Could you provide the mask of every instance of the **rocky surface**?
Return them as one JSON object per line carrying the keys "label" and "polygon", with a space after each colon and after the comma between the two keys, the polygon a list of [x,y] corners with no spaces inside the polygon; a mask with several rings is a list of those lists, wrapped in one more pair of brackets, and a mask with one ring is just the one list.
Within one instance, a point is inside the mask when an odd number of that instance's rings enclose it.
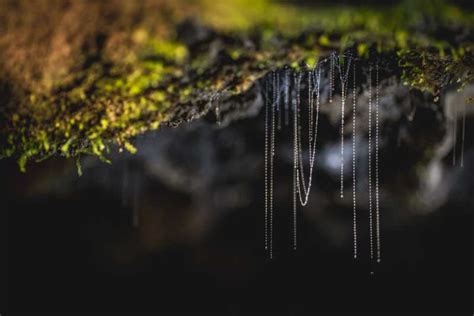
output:
{"label": "rocky surface", "polygon": [[[467,82],[461,93],[456,78],[438,77],[442,84],[432,81],[446,65],[433,57],[439,53],[425,55],[427,73],[414,71],[409,81],[404,73],[420,63],[402,65],[396,51],[403,52],[404,61],[415,61],[421,56],[401,49],[377,52],[376,40],[364,48],[364,41],[352,42],[346,49],[361,58],[357,91],[357,165],[361,260],[352,262],[352,229],[351,169],[345,168],[345,199],[339,198],[339,167],[340,95],[321,105],[320,129],[314,182],[308,206],[299,212],[299,250],[295,253],[290,250],[292,143],[289,128],[284,128],[277,136],[275,180],[275,260],[269,261],[263,250],[263,214],[264,116],[265,75],[294,61],[292,71],[303,69],[315,51],[302,44],[313,38],[320,57],[339,47],[340,32],[302,31],[293,36],[272,33],[264,40],[261,32],[235,33],[217,22],[185,20],[176,25],[176,39],[189,53],[186,63],[206,55],[210,65],[190,68],[184,75],[167,77],[166,82],[179,89],[167,92],[173,101],[164,112],[155,109],[142,116],[142,103],[137,117],[122,121],[138,129],[114,140],[116,128],[93,129],[102,124],[92,120],[85,130],[99,132],[105,141],[98,154],[61,147],[67,143],[62,128],[48,160],[28,165],[28,173],[20,173],[13,158],[0,160],[3,189],[8,227],[9,252],[11,309],[26,309],[23,299],[40,308],[64,310],[73,306],[98,306],[102,309],[188,311],[208,310],[224,314],[261,310],[274,312],[342,312],[391,310],[405,312],[451,312],[467,310],[472,241],[470,236],[473,205],[474,144],[471,135],[474,111],[469,99],[474,93],[474,87]],[[368,64],[377,60],[381,64],[380,97],[380,179],[383,263],[375,267],[368,259],[367,148],[368,85],[364,77]],[[472,51],[451,65],[453,51],[443,60],[468,77],[470,73]],[[347,106],[345,136],[347,166],[351,158],[351,109]],[[469,43],[472,30],[454,27],[459,43]],[[418,26],[429,34],[444,34],[428,20]],[[18,96],[2,81],[2,98],[16,101]],[[464,109],[466,113],[463,165],[461,169],[461,140]],[[115,95],[125,101],[136,100],[141,94],[131,97],[126,89]],[[95,114],[102,118],[102,109],[122,109],[122,103],[111,102]],[[213,78],[207,87],[192,89],[203,78]],[[175,69],[184,65],[166,59],[161,51],[158,55]],[[147,92],[165,91],[162,86],[146,85]],[[21,120],[7,132],[24,132]],[[159,130],[144,126],[159,121]],[[86,106],[73,113],[87,113],[91,108]],[[324,83],[322,94],[327,96],[329,86]],[[77,155],[82,175],[78,176]],[[54,120],[65,120],[60,114]],[[20,152],[10,155],[17,159]]]}
{"label": "rocky surface", "polygon": [[[65,199],[81,196],[92,189],[97,197],[104,195],[113,203],[105,209],[117,209],[113,216],[121,219],[124,229],[134,236],[134,243],[145,243],[145,253],[175,242],[194,245],[207,237],[227,218],[249,216],[253,222],[250,226],[256,228],[261,224],[263,196],[263,99],[260,85],[254,85],[252,97],[243,104],[231,100],[219,102],[220,116],[211,111],[199,121],[181,125],[177,128],[166,128],[139,137],[136,141],[137,154],[117,153],[112,155],[113,164],[108,165],[93,157],[82,158],[82,177],[78,177],[75,163],[65,164],[56,160],[28,173],[28,186],[18,188],[17,195],[34,199],[38,196],[50,196]],[[447,203],[449,193],[460,188],[472,159],[472,142],[467,131],[464,151],[465,169],[460,168],[463,99],[472,92],[471,85],[462,95],[451,92],[436,101],[429,93],[411,92],[393,76],[382,77],[379,87],[380,99],[380,175],[384,230],[417,216],[433,212]],[[350,215],[352,209],[351,190],[351,168],[345,168],[346,199],[339,199],[339,162],[340,97],[336,95],[332,103],[324,102],[321,106],[320,127],[314,186],[310,198],[310,206],[302,210],[302,227],[315,225],[320,234],[333,245],[346,249],[351,244]],[[277,139],[276,154],[276,204],[283,231],[288,230],[284,223],[291,207],[291,189],[292,145],[290,127],[284,127]],[[357,151],[358,203],[363,219],[367,213],[367,140],[368,90],[362,81],[357,98]],[[346,113],[346,166],[351,165],[351,128],[352,114],[349,107]],[[453,151],[453,109],[457,107],[458,133],[456,166],[451,166]],[[113,246],[133,249],[128,260],[135,261],[137,244],[130,246],[128,240]],[[262,231],[255,229],[251,249],[259,249]],[[473,111],[466,105],[466,127],[469,132]],[[466,201],[470,198],[465,193],[456,198]],[[280,241],[283,253],[288,239]],[[59,164],[65,167],[52,169],[47,166]],[[327,94],[327,85],[321,94]]]}
{"label": "rocky surface", "polygon": [[[339,154],[339,99],[322,105],[319,154],[309,206],[299,211],[299,250],[294,254],[290,249],[290,231],[292,147],[289,136],[282,132],[277,141],[275,203],[275,260],[268,262],[263,249],[263,101],[257,92],[244,111],[226,113],[223,109],[219,126],[213,111],[198,121],[145,134],[136,140],[137,154],[113,154],[111,166],[93,157],[82,158],[83,177],[78,177],[75,164],[61,159],[48,160],[22,175],[6,161],[2,162],[2,173],[9,183],[5,196],[7,200],[12,260],[15,264],[11,276],[18,286],[34,280],[44,282],[39,269],[49,275],[69,275],[68,269],[77,269],[77,275],[50,281],[59,288],[75,285],[78,289],[93,281],[97,288],[81,295],[81,303],[106,307],[113,302],[118,309],[154,309],[156,300],[143,286],[147,284],[154,287],[167,302],[161,301],[159,308],[177,311],[189,309],[177,302],[179,297],[193,303],[192,309],[235,309],[232,298],[213,290],[217,286],[241,301],[240,310],[254,311],[283,307],[286,301],[299,302],[304,310],[333,310],[338,299],[361,301],[366,290],[359,291],[360,295],[342,291],[337,284],[349,287],[357,282],[367,282],[371,268],[367,255],[367,153],[367,91],[362,89],[357,99],[359,106],[357,150],[359,188],[358,192],[360,260],[352,263],[351,206],[350,192],[344,199],[339,199],[339,166],[334,164]],[[443,289],[464,285],[469,252],[467,219],[472,213],[474,147],[470,134],[466,137],[463,168],[452,166],[453,144],[452,128],[453,108],[462,109],[462,102],[472,89],[468,87],[464,95],[449,93],[434,103],[432,96],[410,92],[393,78],[385,78],[380,83],[381,153],[381,207],[383,263],[375,269],[382,293],[374,294],[377,299],[372,308],[381,309],[395,295],[404,301],[397,307],[402,311],[407,309],[424,310],[451,308],[454,302],[463,311],[462,295],[451,296],[433,284],[443,284]],[[314,290],[322,300],[316,307],[302,289],[316,281],[321,287]],[[65,304],[74,304],[77,296],[49,290]],[[453,255],[461,260],[448,278],[437,266],[453,267]],[[23,296],[41,298],[38,287],[30,284]],[[280,297],[272,306],[253,297]],[[468,110],[466,124],[468,132],[473,124],[472,110]],[[408,282],[413,285],[402,293],[393,291]],[[205,298],[209,296],[219,297],[219,302],[211,303]],[[348,172],[345,186],[350,191],[350,177]],[[43,299],[36,306],[51,306]],[[350,149],[350,129],[345,138]],[[58,240],[67,240],[68,246],[61,246]],[[233,103],[223,104],[222,109],[231,108]],[[416,304],[409,300],[418,292]],[[26,262],[36,262],[26,270]],[[19,302],[13,300],[12,306],[20,307]],[[342,305],[335,310],[347,310]],[[357,304],[349,310],[358,310]]]}
{"label": "rocky surface", "polygon": [[[252,86],[268,72],[287,65],[295,69],[314,64],[317,59],[333,51],[344,52],[348,50],[369,61],[382,60],[405,86],[438,96],[445,87],[463,87],[473,79],[472,10],[439,1],[404,1],[396,5],[380,6],[316,6],[300,3],[271,2],[267,0],[216,2],[204,0],[194,2],[150,0],[132,4],[116,2],[85,4],[80,1],[60,2],[37,1],[3,2],[1,12],[7,12],[0,24],[0,86],[2,105],[0,113],[0,157],[11,157],[17,160],[22,171],[28,161],[42,160],[52,156],[75,157],[94,155],[106,160],[110,146],[118,146],[132,152],[137,151],[132,143],[133,137],[158,128],[164,123],[173,126],[200,118],[208,112],[211,101],[217,98],[234,100],[236,104],[245,105],[253,92]],[[82,15],[88,18],[81,24],[77,23]]]}

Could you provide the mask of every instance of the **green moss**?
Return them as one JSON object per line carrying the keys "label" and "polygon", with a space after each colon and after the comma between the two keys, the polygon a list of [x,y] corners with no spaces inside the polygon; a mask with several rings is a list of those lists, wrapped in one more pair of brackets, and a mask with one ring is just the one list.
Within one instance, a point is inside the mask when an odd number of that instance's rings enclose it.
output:
{"label": "green moss", "polygon": [[[474,15],[440,1],[404,1],[399,7],[299,7],[266,0],[247,0],[219,1],[201,0],[196,3],[201,20],[215,31],[214,39],[220,49],[218,59],[208,41],[190,50],[174,36],[177,20],[171,19],[161,21],[168,29],[167,36],[159,35],[150,28],[137,27],[128,30],[133,44],[117,57],[108,57],[105,53],[96,57],[81,56],[85,63],[71,74],[72,79],[56,85],[50,90],[41,92],[25,89],[16,91],[17,101],[0,114],[0,157],[15,157],[23,172],[29,160],[38,160],[54,155],[73,157],[92,154],[105,161],[110,145],[116,145],[133,153],[137,152],[131,141],[135,136],[158,128],[163,123],[175,119],[172,114],[177,107],[185,108],[188,104],[207,103],[212,94],[224,90],[232,95],[245,93],[255,81],[270,70],[287,65],[294,68],[314,65],[318,57],[334,50],[354,49],[361,58],[396,58],[400,79],[412,88],[437,94],[444,85],[455,84],[460,89],[473,79],[473,42],[455,42],[452,35],[461,27],[472,31]],[[441,32],[419,26],[420,21],[427,21],[445,31]],[[242,45],[250,38],[254,43],[250,46]],[[22,87],[21,83],[13,84]]]}

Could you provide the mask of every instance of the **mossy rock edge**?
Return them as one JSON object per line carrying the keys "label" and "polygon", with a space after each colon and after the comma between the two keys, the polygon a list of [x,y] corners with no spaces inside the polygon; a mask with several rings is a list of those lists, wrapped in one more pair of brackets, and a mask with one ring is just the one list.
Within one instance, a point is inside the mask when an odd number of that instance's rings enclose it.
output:
{"label": "mossy rock edge", "polygon": [[[447,89],[461,89],[472,81],[474,60],[473,13],[438,1],[406,1],[395,7],[302,7],[262,0],[238,0],[215,3],[205,0],[190,2],[182,0],[171,3],[164,1],[145,1],[140,4],[115,5],[114,1],[87,5],[78,1],[67,6],[57,2],[3,2],[0,11],[9,13],[0,23],[0,158],[11,157],[17,160],[21,170],[26,170],[27,161],[39,161],[54,155],[69,157],[94,155],[108,163],[107,154],[113,145],[134,153],[133,138],[148,131],[157,129],[163,124],[173,126],[202,117],[212,108],[212,100],[243,99],[267,72],[288,65],[295,67],[311,66],[320,58],[333,51],[350,52],[368,63],[377,61],[390,66],[390,70],[406,85],[413,89],[431,93],[435,98]],[[87,11],[92,26],[81,28],[72,19],[81,17]],[[41,13],[50,15],[50,22],[36,30]]]}

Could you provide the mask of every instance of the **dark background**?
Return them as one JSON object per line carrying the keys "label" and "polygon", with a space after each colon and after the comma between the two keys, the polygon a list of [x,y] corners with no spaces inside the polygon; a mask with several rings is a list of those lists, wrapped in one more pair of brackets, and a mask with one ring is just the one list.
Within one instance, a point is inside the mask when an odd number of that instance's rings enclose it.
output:
{"label": "dark background", "polygon": [[[439,209],[401,219],[388,219],[382,214],[382,263],[376,266],[367,259],[367,236],[362,225],[359,239],[360,260],[352,260],[352,245],[350,240],[337,244],[324,231],[338,228],[329,222],[317,227],[305,212],[299,219],[299,247],[296,253],[291,250],[290,213],[290,176],[288,166],[277,168],[282,189],[288,188],[277,204],[275,228],[275,259],[269,260],[263,249],[263,185],[262,154],[251,146],[242,155],[254,155],[260,159],[250,177],[244,169],[238,169],[240,184],[251,187],[250,199],[241,206],[227,208],[204,202],[204,211],[214,220],[202,223],[205,233],[195,240],[170,233],[161,239],[159,248],[136,256],[127,254],[134,247],[140,248],[140,241],[135,243],[135,232],[147,229],[144,222],[135,229],[131,223],[132,208],[121,204],[122,197],[114,188],[114,183],[123,181],[119,173],[126,164],[142,178],[140,199],[159,214],[167,214],[173,218],[159,224],[157,230],[180,230],[182,219],[193,215],[196,195],[170,188],[145,168],[148,149],[171,157],[180,168],[188,169],[187,177],[199,177],[194,173],[194,160],[206,161],[189,153],[207,149],[202,146],[202,137],[212,139],[223,161],[243,160],[242,156],[226,149],[218,139],[225,131],[234,130],[249,142],[260,146],[261,135],[255,143],[251,126],[262,123],[260,119],[243,120],[222,129],[216,129],[210,123],[191,128],[165,129],[137,144],[144,156],[119,155],[111,166],[95,161],[83,161],[84,177],[76,176],[74,162],[66,163],[60,159],[29,166],[28,174],[20,174],[12,161],[1,161],[4,207],[1,215],[7,216],[2,233],[7,235],[7,245],[2,262],[8,264],[8,310],[13,312],[128,311],[133,313],[159,311],[163,314],[198,314],[241,315],[268,313],[274,315],[316,314],[321,315],[372,313],[379,315],[435,314],[444,315],[468,315],[472,308],[472,234],[473,151],[467,151],[464,169],[449,167],[451,161],[448,157],[445,163],[450,173],[459,174],[448,198]],[[350,208],[339,206],[336,201],[324,210],[336,215],[346,233],[350,232]],[[208,191],[198,191],[205,202],[215,199],[212,191],[231,184],[215,182]],[[124,263],[112,257],[107,249],[116,246],[132,258]],[[337,191],[337,177],[317,184],[319,190]],[[216,167],[221,179],[236,179],[221,162]],[[165,137],[179,145],[159,145]],[[402,205],[396,209],[401,215],[409,211]],[[382,211],[393,208],[382,200]],[[309,206],[309,213],[317,209],[317,203]],[[110,178],[112,184],[105,185],[100,181]],[[31,187],[44,186],[46,192],[40,187],[38,193]],[[384,169],[396,168],[385,163]],[[60,181],[58,186],[48,184]]]}
{"label": "dark background", "polygon": [[[439,186],[445,185],[449,195],[439,204],[418,209],[410,204],[424,189],[421,183],[414,184],[408,175],[416,172],[405,165],[420,163],[410,155],[411,147],[397,147],[390,141],[408,130],[409,139],[416,139],[416,134],[429,135],[438,132],[428,112],[414,123],[409,123],[404,115],[384,131],[383,166],[383,185],[387,198],[382,200],[382,225],[383,262],[377,265],[368,260],[367,234],[361,225],[359,260],[353,261],[350,234],[351,206],[332,197],[337,193],[338,178],[323,168],[308,208],[299,217],[299,246],[296,253],[291,250],[290,212],[291,208],[291,166],[286,158],[277,158],[278,192],[275,227],[275,259],[269,260],[263,249],[263,116],[250,117],[218,129],[212,119],[176,129],[165,129],[137,140],[138,155],[112,153],[112,166],[90,158],[82,159],[84,175],[77,177],[75,162],[56,158],[37,164],[29,164],[27,174],[21,174],[13,160],[0,160],[1,235],[2,295],[0,311],[3,315],[53,313],[67,314],[109,311],[129,313],[246,315],[267,313],[273,315],[366,315],[473,315],[472,217],[474,186],[474,153],[472,136],[472,114],[468,122],[464,169],[451,164],[452,150],[439,158],[444,172]],[[322,123],[327,132],[322,141],[328,148],[337,143],[337,129],[328,119]],[[143,215],[138,227],[133,226],[133,216],[137,210]],[[283,141],[277,151],[284,156],[289,142]],[[472,9],[472,2],[460,0],[453,3]],[[377,4],[381,1],[357,1],[350,4]],[[364,222],[366,210],[362,207],[360,220]],[[439,143],[449,136],[444,129]],[[429,175],[416,174],[417,180]],[[348,1],[327,1],[332,4]]]}

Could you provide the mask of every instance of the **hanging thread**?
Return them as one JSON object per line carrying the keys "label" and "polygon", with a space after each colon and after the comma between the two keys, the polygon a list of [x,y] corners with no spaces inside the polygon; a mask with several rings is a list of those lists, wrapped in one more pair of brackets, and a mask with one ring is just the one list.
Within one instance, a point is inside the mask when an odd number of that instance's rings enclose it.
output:
{"label": "hanging thread", "polygon": [[376,235],[377,257],[377,262],[381,262],[381,252],[380,229],[380,215],[379,192],[379,66],[377,61],[376,64],[376,71],[375,84],[376,88],[375,103],[376,118],[375,122],[376,127],[375,158],[375,170],[376,176],[375,174],[376,181],[375,185],[376,185],[375,189],[376,213]]}
{"label": "hanging thread", "polygon": [[369,219],[369,238],[370,258],[373,259],[373,229],[372,208],[372,158],[371,160],[372,153],[371,149],[372,143],[372,131],[371,133],[372,126],[372,66],[369,66],[369,75],[368,82],[369,88],[368,115],[368,185]]}
{"label": "hanging thread", "polygon": [[[292,71],[286,66],[283,72],[274,70],[265,80],[265,129],[265,164],[265,212],[264,216],[265,224],[265,248],[271,260],[273,256],[273,232],[275,207],[274,198],[275,140],[277,129],[280,130],[284,119],[285,126],[290,124],[290,116],[292,121],[293,145],[293,186],[292,191],[293,199],[291,224],[292,228],[292,249],[296,251],[298,242],[298,204],[304,207],[308,204],[313,180],[313,176],[316,160],[321,94],[321,67],[329,62],[329,102],[333,101],[333,91],[336,84],[335,79],[336,66],[339,74],[341,93],[340,148],[340,197],[344,196],[344,133],[346,104],[349,87],[349,79],[352,67],[352,211],[353,257],[357,260],[358,254],[357,171],[357,72],[356,61],[350,56],[343,56],[343,60],[333,52],[328,58],[318,61],[312,70],[298,71]],[[380,148],[379,138],[380,134],[379,99],[379,66],[377,61],[375,65],[375,98],[373,94],[373,66],[369,64],[368,75],[368,156],[369,242],[371,261],[375,256],[380,263],[381,253],[380,230],[379,154]],[[308,132],[308,160],[303,159],[306,152],[303,147],[302,119],[302,118],[307,112]],[[373,110],[375,114],[375,140],[372,136],[373,120]],[[307,92],[307,98],[302,98],[302,81],[305,97]],[[280,102],[280,93],[283,97],[283,107]],[[373,170],[373,154],[375,170]]]}
{"label": "hanging thread", "polygon": [[353,188],[353,253],[354,259],[356,259],[358,250],[357,249],[357,212],[356,199],[357,201],[356,194],[357,190],[356,183],[356,120],[357,112],[356,103],[357,105],[356,96],[356,65],[354,61],[353,68],[353,92],[352,96],[353,102],[353,108],[352,131],[352,166]]}

